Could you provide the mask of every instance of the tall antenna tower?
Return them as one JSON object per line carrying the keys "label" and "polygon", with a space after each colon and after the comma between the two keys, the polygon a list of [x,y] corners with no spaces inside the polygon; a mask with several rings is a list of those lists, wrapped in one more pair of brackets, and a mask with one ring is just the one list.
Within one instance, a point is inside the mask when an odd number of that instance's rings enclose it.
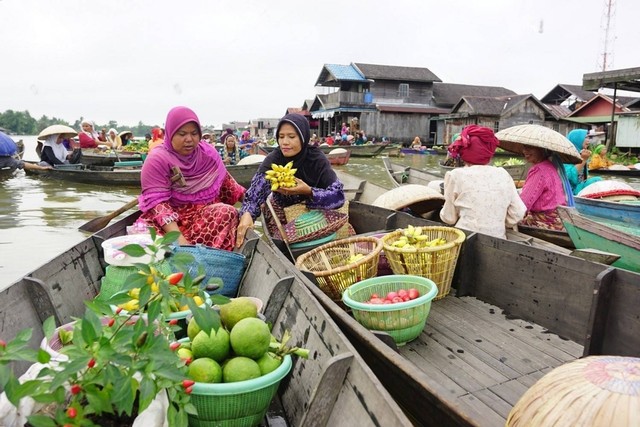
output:
{"label": "tall antenna tower", "polygon": [[603,48],[598,65],[601,71],[607,71],[613,64],[613,46],[615,39],[614,33],[615,15],[615,6],[616,0],[605,0],[603,14],[601,20],[601,27],[603,31]]}

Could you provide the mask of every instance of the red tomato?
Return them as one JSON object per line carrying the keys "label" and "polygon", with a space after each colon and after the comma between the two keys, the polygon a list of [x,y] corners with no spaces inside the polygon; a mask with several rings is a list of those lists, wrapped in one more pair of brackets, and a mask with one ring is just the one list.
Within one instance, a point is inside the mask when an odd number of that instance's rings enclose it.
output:
{"label": "red tomato", "polygon": [[408,291],[404,289],[401,289],[397,291],[398,296],[402,298],[405,298],[403,297],[408,296]]}
{"label": "red tomato", "polygon": [[380,298],[371,298],[368,302],[368,303],[373,304],[383,304],[383,300]]}
{"label": "red tomato", "polygon": [[390,292],[386,295],[387,300],[388,299],[389,300],[393,300],[393,298],[398,296],[397,292],[392,292],[394,291]]}
{"label": "red tomato", "polygon": [[383,299],[383,304],[391,304],[392,302],[390,300],[386,299],[384,301]]}
{"label": "red tomato", "polygon": [[379,298],[379,295],[377,293],[373,293],[370,298],[370,299]]}
{"label": "red tomato", "polygon": [[414,299],[418,298],[420,295],[418,290],[414,288],[410,288],[408,292],[409,298],[413,300]]}
{"label": "red tomato", "polygon": [[397,296],[392,299],[393,304],[394,303],[399,303],[404,302],[402,298],[398,296]]}
{"label": "red tomato", "polygon": [[410,297],[408,295],[404,295],[406,296],[402,297],[403,301],[405,302],[410,300]]}

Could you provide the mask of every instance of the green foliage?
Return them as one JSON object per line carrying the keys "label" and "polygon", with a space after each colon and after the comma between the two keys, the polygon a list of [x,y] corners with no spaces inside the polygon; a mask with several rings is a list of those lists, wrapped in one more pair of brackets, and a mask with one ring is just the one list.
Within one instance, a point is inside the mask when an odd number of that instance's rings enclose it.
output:
{"label": "green foliage", "polygon": [[[8,400],[17,407],[22,397],[29,396],[40,403],[56,403],[58,408],[53,415],[32,414],[28,419],[32,426],[56,426],[61,425],[94,426],[93,417],[104,414],[127,415],[138,414],[147,408],[159,392],[165,392],[170,402],[167,418],[171,427],[186,427],[188,423],[187,413],[195,413],[195,407],[189,402],[190,398],[182,382],[186,377],[186,361],[181,360],[170,345],[175,339],[175,332],[181,328],[168,322],[172,301],[189,305],[199,323],[205,330],[216,329],[220,326],[219,314],[210,307],[204,308],[197,307],[193,299],[184,296],[184,292],[205,296],[197,280],[185,273],[178,284],[169,283],[166,277],[151,265],[138,264],[139,271],[130,281],[139,286],[139,308],[123,315],[112,308],[127,295],[128,289],[105,301],[97,300],[87,301],[85,314],[74,322],[72,331],[64,332],[59,337],[67,343],[58,352],[68,358],[45,366],[36,379],[20,383],[9,367],[9,362],[17,360],[47,364],[52,356],[43,350],[33,350],[28,345],[33,332],[29,329],[20,332],[8,343],[0,342],[0,385],[5,390]],[[154,244],[143,248],[137,245],[129,245],[122,250],[130,255],[137,256],[147,253],[156,254],[178,239],[177,233],[169,233],[159,238],[153,232]],[[55,330],[53,319],[47,319],[42,327],[48,340],[61,332]],[[178,264],[193,262],[193,256],[177,257]],[[218,303],[229,302],[224,298],[215,298]],[[157,286],[157,291],[152,291],[152,286]]]}

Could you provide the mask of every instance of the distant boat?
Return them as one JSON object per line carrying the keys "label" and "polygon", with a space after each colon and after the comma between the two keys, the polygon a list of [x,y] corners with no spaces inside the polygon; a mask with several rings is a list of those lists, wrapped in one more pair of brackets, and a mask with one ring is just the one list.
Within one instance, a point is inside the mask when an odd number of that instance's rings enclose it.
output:
{"label": "distant boat", "polygon": [[[335,144],[333,146],[325,145],[318,147],[326,154],[337,148],[342,148],[351,151],[351,157],[374,157],[379,154],[386,149],[389,144],[375,144],[353,145],[342,146]],[[270,152],[277,148],[277,144],[276,146],[268,146],[260,147],[260,149],[266,152]]]}
{"label": "distant boat", "polygon": [[427,154],[432,155],[438,154],[436,150],[429,148],[422,149],[406,148],[401,148],[400,151],[402,153],[412,155],[423,155]]}
{"label": "distant boat", "polygon": [[325,155],[333,166],[345,165],[348,163],[351,153],[351,151],[340,148],[335,148],[330,152]]}
{"label": "distant boat", "polygon": [[574,200],[576,208],[580,214],[591,216],[604,219],[608,221],[614,221],[634,227],[640,228],[640,201],[634,202],[618,202],[599,199],[594,199],[582,197],[575,197]]}
{"label": "distant boat", "polygon": [[588,170],[590,174],[599,175],[612,175],[628,177],[640,177],[640,169],[596,169],[592,170]]}

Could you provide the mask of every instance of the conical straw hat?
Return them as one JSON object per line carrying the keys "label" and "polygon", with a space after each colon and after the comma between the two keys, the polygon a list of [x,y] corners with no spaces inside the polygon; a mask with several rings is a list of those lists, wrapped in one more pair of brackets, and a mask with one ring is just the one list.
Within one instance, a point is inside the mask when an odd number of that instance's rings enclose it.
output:
{"label": "conical straw hat", "polygon": [[576,196],[595,199],[605,197],[626,195],[631,196],[640,197],[640,192],[624,182],[613,180],[601,180],[593,183],[587,186],[580,191]]}
{"label": "conical straw hat", "polygon": [[72,128],[68,126],[64,125],[56,124],[58,125],[52,125],[48,127],[41,131],[37,138],[39,140],[43,140],[47,137],[53,135],[61,134],[65,137],[75,137],[79,133]]}
{"label": "conical straw hat", "polygon": [[556,153],[564,163],[580,163],[581,159],[580,155],[573,144],[563,135],[544,126],[528,124],[511,127],[500,131],[494,135],[498,138],[500,147],[506,150],[517,153],[522,154],[524,146],[540,147]]}
{"label": "conical straw hat", "polygon": [[412,184],[406,184],[388,191],[378,197],[372,205],[389,209],[398,210],[405,208],[409,208],[414,212],[420,215],[441,208],[444,203],[444,197],[439,192],[424,185]]}
{"label": "conical straw hat", "polygon": [[133,135],[132,131],[128,130],[126,130],[121,132],[117,135],[120,136],[122,138],[123,136],[127,134],[131,134],[133,137]]}

